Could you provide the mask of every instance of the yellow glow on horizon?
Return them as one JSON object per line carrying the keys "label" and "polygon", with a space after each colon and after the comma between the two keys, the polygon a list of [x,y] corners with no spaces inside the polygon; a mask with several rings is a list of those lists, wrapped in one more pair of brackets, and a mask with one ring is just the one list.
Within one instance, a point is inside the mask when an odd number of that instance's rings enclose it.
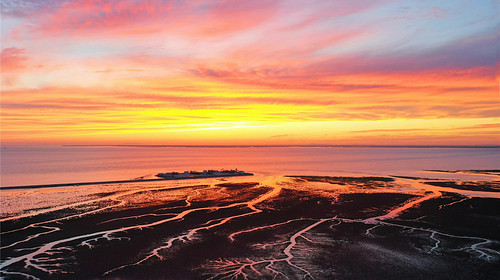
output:
{"label": "yellow glow on horizon", "polygon": [[[307,122],[254,122],[250,124],[243,124],[227,123],[226,125],[205,123],[190,124],[173,127],[137,127],[131,130],[124,127],[115,130],[103,129],[91,129],[83,127],[81,131],[76,130],[66,134],[60,134],[57,129],[51,132],[45,130],[41,131],[34,127],[30,131],[31,141],[43,143],[59,139],[58,144],[138,144],[206,144],[223,145],[240,144],[247,145],[282,144],[286,145],[301,144],[319,144],[324,145],[335,144],[410,144],[417,138],[421,144],[438,144],[444,141],[451,144],[472,143],[476,136],[487,136],[491,139],[500,139],[494,132],[497,128],[480,128],[486,124],[495,123],[498,119],[413,119],[409,120],[397,119],[395,120],[363,121],[329,121]],[[15,131],[7,131],[12,134],[25,133],[25,130],[19,132]],[[431,134],[434,141],[428,141]],[[29,141],[17,143],[31,143]]]}
{"label": "yellow glow on horizon", "polygon": [[[320,5],[309,5],[305,11],[297,6],[265,1],[246,6],[245,2],[228,4],[192,3],[196,8],[188,9],[176,2],[169,3],[169,11],[150,7],[150,3],[121,3],[119,8],[113,5],[101,5],[99,1],[86,1],[85,9],[76,2],[61,7],[55,0],[53,9],[39,9],[43,4],[11,4],[32,13],[6,13],[2,21],[7,23],[2,33],[1,139],[3,143],[73,143],[206,144],[318,144],[380,143],[499,144],[498,64],[495,60],[495,28],[476,13],[466,14],[443,3],[428,5],[429,11],[440,5],[447,17],[432,20],[421,14],[396,19],[386,11],[397,11],[398,3],[380,3],[385,9],[370,7],[351,10],[333,1]],[[493,11],[488,3],[464,3],[487,14]],[[235,25],[233,7],[245,15],[245,20]],[[380,17],[389,18],[399,24],[389,24]],[[164,21],[174,14],[176,20]],[[137,16],[131,21],[130,12]],[[412,41],[405,40],[412,33]]]}

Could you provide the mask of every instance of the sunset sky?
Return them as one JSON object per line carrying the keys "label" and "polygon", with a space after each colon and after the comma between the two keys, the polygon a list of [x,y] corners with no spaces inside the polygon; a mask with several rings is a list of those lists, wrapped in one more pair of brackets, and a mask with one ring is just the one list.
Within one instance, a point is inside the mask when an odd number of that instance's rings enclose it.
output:
{"label": "sunset sky", "polygon": [[295,145],[327,144],[424,145],[485,145],[500,144],[499,43],[499,6],[497,1],[470,1],[460,0],[438,1],[353,0],[337,1],[117,1],[95,0],[2,0],[1,5],[1,119],[2,144],[82,144]]}

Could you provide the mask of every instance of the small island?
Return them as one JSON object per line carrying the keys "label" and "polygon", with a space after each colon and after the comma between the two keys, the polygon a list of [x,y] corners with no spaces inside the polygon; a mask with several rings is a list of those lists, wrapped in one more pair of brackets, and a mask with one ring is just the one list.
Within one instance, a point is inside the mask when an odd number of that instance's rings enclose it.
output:
{"label": "small island", "polygon": [[223,169],[219,170],[203,170],[202,172],[196,171],[185,171],[182,173],[177,172],[159,173],[155,176],[165,179],[190,179],[203,178],[220,177],[243,176],[252,176],[252,173],[247,173],[241,170],[235,169],[228,170]]}
{"label": "small island", "polygon": [[146,179],[146,176],[139,177],[134,179],[124,180],[101,181],[87,182],[74,182],[70,183],[50,184],[31,185],[21,186],[14,186],[0,187],[0,190],[4,190],[40,188],[55,187],[80,186],[87,185],[110,184],[132,183],[171,180],[197,179],[210,178],[224,177],[245,176],[252,176],[255,174],[245,172],[237,169],[233,169],[229,170],[222,169],[220,170],[205,170],[201,172],[195,171],[185,171],[182,173],[176,172],[160,173],[156,174],[155,178]]}

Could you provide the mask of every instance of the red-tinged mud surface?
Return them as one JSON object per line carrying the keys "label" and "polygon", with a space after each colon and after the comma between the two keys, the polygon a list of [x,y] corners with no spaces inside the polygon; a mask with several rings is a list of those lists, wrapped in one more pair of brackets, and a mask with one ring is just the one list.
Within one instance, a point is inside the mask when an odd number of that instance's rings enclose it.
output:
{"label": "red-tinged mud surface", "polygon": [[2,277],[6,279],[426,279],[500,279],[500,192],[490,192],[480,182],[468,183],[466,191],[456,187],[463,183],[447,181],[439,184],[428,184],[418,178],[378,177],[341,177],[331,176],[306,176],[247,178],[230,179],[225,181],[213,179],[201,182],[107,185],[66,189],[34,190],[19,190],[2,193],[1,264]]}

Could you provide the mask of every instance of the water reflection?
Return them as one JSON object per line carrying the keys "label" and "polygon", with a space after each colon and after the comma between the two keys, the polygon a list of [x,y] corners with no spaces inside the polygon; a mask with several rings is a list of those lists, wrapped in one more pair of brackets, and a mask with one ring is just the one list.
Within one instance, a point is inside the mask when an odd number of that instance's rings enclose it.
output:
{"label": "water reflection", "polygon": [[[166,147],[85,147],[8,147],[2,150],[2,186],[63,183],[130,179],[159,172],[209,169],[234,168],[266,175],[277,175],[290,174],[294,175],[359,174],[385,175],[389,174],[406,175],[422,177],[421,170],[438,169],[448,170],[463,169],[490,169],[499,167],[500,149],[494,148],[347,148],[263,147],[206,148]],[[433,174],[434,176],[454,178],[466,176],[472,179],[483,178],[479,176],[452,174]]]}

